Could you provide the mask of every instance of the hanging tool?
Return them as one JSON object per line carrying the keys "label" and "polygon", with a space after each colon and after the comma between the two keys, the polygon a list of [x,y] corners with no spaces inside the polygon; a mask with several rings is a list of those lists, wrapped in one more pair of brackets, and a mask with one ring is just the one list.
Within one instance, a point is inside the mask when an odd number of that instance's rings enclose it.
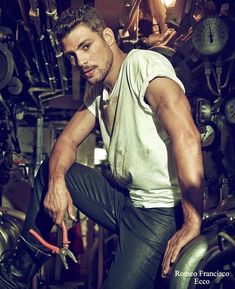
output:
{"label": "hanging tool", "polygon": [[68,262],[67,264],[66,258],[67,256],[71,258],[75,263],[78,263],[78,261],[74,255],[72,251],[69,250],[69,245],[70,241],[68,239],[68,233],[67,228],[64,221],[62,223],[63,241],[63,247],[61,248],[49,243],[42,238],[35,230],[31,229],[29,231],[44,247],[52,251],[52,253],[59,254],[66,269],[69,269]]}

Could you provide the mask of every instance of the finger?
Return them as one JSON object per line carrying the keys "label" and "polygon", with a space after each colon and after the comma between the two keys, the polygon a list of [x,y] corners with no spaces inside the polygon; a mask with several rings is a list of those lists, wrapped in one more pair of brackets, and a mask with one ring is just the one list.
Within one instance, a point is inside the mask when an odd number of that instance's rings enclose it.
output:
{"label": "finger", "polygon": [[77,220],[75,216],[74,209],[72,204],[68,204],[68,206],[67,211],[70,218],[71,219],[74,221],[78,221]]}
{"label": "finger", "polygon": [[165,276],[169,274],[171,270],[173,264],[175,263],[178,256],[180,252],[184,245],[184,242],[178,240],[177,245],[175,245],[171,248],[169,250],[169,255],[168,253],[167,258],[162,271],[163,271],[162,275]]}
{"label": "finger", "polygon": [[162,277],[164,278],[169,274],[171,265],[172,265],[171,262],[171,254],[170,252],[166,258],[164,265],[162,269]]}
{"label": "finger", "polygon": [[169,242],[169,245],[167,251],[165,252],[164,259],[162,267],[162,277],[166,277],[169,272],[170,266],[170,262],[172,255],[173,248],[172,247],[172,242]]}
{"label": "finger", "polygon": [[54,216],[55,218],[54,222],[58,225],[61,226],[62,222],[64,218],[64,213],[66,212],[62,211],[60,211]]}
{"label": "finger", "polygon": [[174,262],[173,261],[173,257],[172,259],[176,246],[177,248],[178,243],[177,238],[178,234],[175,234],[168,242],[167,252],[165,254],[164,262],[162,268],[162,276],[165,277],[169,274],[171,267]]}
{"label": "finger", "polygon": [[181,250],[184,246],[185,245],[184,242],[179,242],[175,248],[172,254],[171,261],[171,263],[175,263],[178,256]]}
{"label": "finger", "polygon": [[163,268],[169,258],[169,255],[173,254],[172,253],[173,248],[175,247],[175,236],[174,236],[168,241],[167,246],[165,252],[163,261],[162,266]]}
{"label": "finger", "polygon": [[162,268],[166,266],[165,265],[167,258],[169,254],[170,245],[170,241],[168,241],[167,246],[165,250],[165,252],[162,263]]}

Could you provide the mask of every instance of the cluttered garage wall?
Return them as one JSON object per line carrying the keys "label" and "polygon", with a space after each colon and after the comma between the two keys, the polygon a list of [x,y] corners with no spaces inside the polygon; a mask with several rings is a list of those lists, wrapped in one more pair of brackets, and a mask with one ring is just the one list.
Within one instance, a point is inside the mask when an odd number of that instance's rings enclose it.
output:
{"label": "cluttered garage wall", "polygon": [[[135,0],[110,1],[106,0],[87,1],[65,0],[18,0],[11,1],[3,0],[0,4],[0,184],[1,206],[22,212],[26,211],[34,176],[43,159],[48,157],[56,139],[72,115],[81,104],[84,96],[85,84],[78,71],[72,68],[52,33],[52,28],[61,12],[69,6],[87,4],[95,6],[103,15],[109,25],[114,31],[120,47],[127,52],[133,49],[151,49],[164,55],[171,61],[179,77],[185,85],[187,95],[192,107],[192,112],[200,133],[205,167],[204,204],[205,217],[235,208],[235,69],[234,65],[235,53],[235,32],[233,28],[235,20],[235,5],[233,1],[193,1],[187,0],[165,1],[161,7],[154,5],[154,1],[148,0],[139,1]],[[98,126],[93,133],[78,151],[78,161],[104,171],[108,170]],[[86,221],[83,227],[84,232],[83,241],[93,253],[98,250],[102,266],[105,253],[97,240],[97,236],[104,241],[115,239]],[[80,270],[86,276],[91,275],[95,276],[89,284],[90,288],[101,281],[103,273],[94,266],[97,257],[91,260],[85,255]]]}

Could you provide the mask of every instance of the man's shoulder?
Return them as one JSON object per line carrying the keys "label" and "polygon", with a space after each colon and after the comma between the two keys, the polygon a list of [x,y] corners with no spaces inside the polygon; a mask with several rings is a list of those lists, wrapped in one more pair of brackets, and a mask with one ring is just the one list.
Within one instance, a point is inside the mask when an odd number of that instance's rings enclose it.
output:
{"label": "man's shoulder", "polygon": [[157,52],[149,50],[139,49],[134,49],[130,51],[127,58],[126,65],[129,67],[133,67],[142,69],[147,65],[151,65],[155,63],[155,64],[168,65],[169,62],[167,58],[161,54]]}
{"label": "man's shoulder", "polygon": [[144,60],[143,59],[153,58],[161,60],[163,60],[167,58],[158,52],[152,50],[142,49],[133,49],[129,52],[128,56],[128,60],[140,59]]}

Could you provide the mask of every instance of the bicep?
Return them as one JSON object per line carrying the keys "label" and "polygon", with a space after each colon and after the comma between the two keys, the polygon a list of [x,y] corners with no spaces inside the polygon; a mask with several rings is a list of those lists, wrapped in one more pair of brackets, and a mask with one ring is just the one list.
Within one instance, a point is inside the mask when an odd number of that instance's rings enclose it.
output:
{"label": "bicep", "polygon": [[60,138],[65,138],[70,141],[73,146],[76,147],[87,137],[94,127],[95,125],[96,119],[94,115],[83,105],[74,115],[68,123],[60,136]]}
{"label": "bicep", "polygon": [[173,142],[180,140],[181,136],[185,138],[188,135],[193,135],[198,136],[198,132],[194,122],[192,116],[190,105],[187,98],[183,92],[180,86],[174,81],[170,79],[166,78],[156,78],[152,81],[151,81],[146,91],[146,97],[153,110],[155,111],[161,123],[169,135]]}
{"label": "bicep", "polygon": [[152,81],[149,86],[146,92],[146,97],[152,107],[155,111],[162,125],[171,139],[174,157],[175,158],[177,171],[180,182],[183,187],[187,187],[199,184],[203,173],[202,159],[199,134],[196,126],[193,120],[189,103],[185,95],[179,85],[172,80],[164,78],[160,78]]}

